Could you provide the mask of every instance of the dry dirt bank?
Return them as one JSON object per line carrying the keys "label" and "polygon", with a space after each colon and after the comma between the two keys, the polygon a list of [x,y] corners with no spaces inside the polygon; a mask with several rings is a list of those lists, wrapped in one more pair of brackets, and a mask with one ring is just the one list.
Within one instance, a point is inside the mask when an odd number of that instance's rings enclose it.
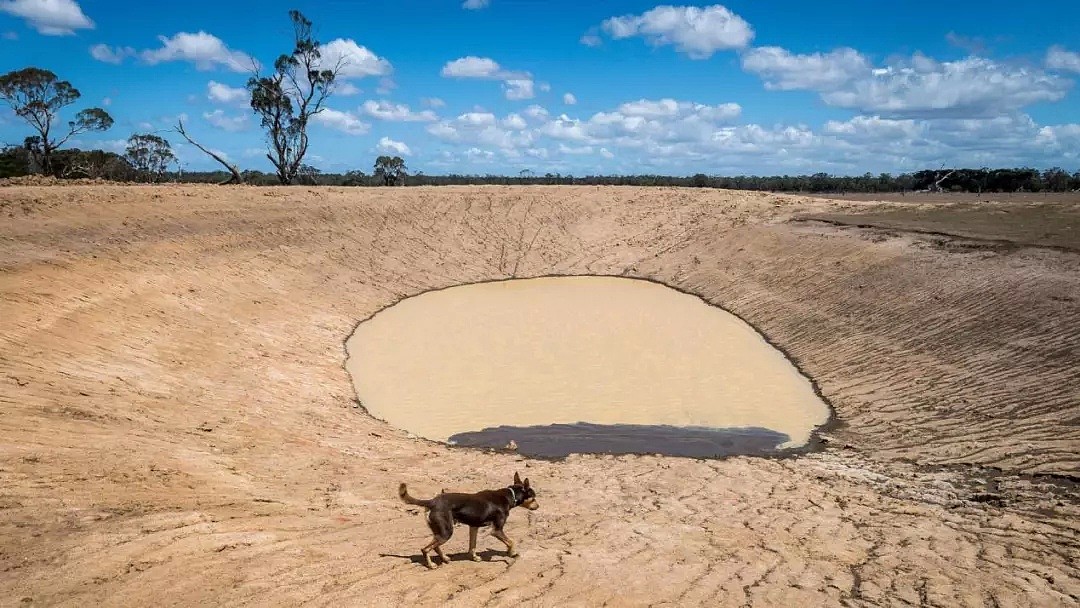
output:
{"label": "dry dirt bank", "polygon": [[[0,188],[0,605],[377,604],[712,605],[1068,605],[1080,598],[1080,497],[1080,255],[1043,247],[993,247],[900,231],[786,220],[806,214],[881,211],[883,203],[827,201],[721,191],[619,188],[290,189],[76,186]],[[436,287],[502,277],[590,273],[652,278],[700,294],[747,319],[793,356],[835,406],[840,423],[826,452],[785,460],[573,457],[557,464],[458,450],[410,439],[354,408],[341,344],[356,321],[400,298]],[[507,529],[524,553],[515,563],[492,551],[486,563],[458,562],[429,573],[414,562],[426,527],[393,496],[400,480],[418,494],[504,485],[516,467],[540,488],[541,511],[514,514]],[[467,535],[458,532],[448,549],[463,552]]]}

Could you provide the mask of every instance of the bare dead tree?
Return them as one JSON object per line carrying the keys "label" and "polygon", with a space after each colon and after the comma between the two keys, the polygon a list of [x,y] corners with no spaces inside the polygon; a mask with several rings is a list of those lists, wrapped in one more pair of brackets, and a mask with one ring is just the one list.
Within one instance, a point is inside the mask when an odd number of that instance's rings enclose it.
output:
{"label": "bare dead tree", "polygon": [[[939,192],[943,190],[941,184],[952,175],[957,172],[955,169],[949,171],[944,175],[939,178],[935,176],[935,180],[933,185],[931,189],[932,192]],[[942,165],[941,170],[944,170],[944,165]]]}
{"label": "bare dead tree", "polygon": [[59,176],[63,179],[72,179],[78,177],[84,177],[92,179],[98,177],[96,167],[85,159],[80,160],[74,160],[64,165]]}
{"label": "bare dead tree", "polygon": [[174,130],[182,136],[191,144],[212,158],[225,167],[231,174],[230,178],[220,183],[220,185],[239,184],[244,183],[243,177],[236,166],[228,162],[221,156],[199,144],[187,134],[183,124],[182,119],[178,119],[178,122]]}

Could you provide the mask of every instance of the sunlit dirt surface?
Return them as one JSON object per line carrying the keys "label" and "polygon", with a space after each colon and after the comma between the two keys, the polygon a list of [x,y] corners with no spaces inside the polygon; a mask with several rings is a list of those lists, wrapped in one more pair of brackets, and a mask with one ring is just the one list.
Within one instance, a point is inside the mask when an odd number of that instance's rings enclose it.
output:
{"label": "sunlit dirt surface", "polygon": [[[791,219],[808,215],[884,212],[894,205],[704,190],[616,188],[264,189],[260,188],[75,186],[0,188],[0,601],[3,605],[600,605],[1073,605],[1080,595],[1077,480],[1080,461],[1080,255],[1056,247],[995,245],[967,234],[964,241],[906,230]],[[791,356],[834,406],[839,426],[826,430],[826,450],[793,458],[700,460],[645,456],[572,456],[556,463],[454,448],[419,440],[369,417],[354,403],[342,343],[358,321],[405,297],[462,283],[553,274],[597,274],[651,279],[703,297],[745,319]],[[462,558],[468,536],[460,530],[445,548],[457,560],[433,572],[417,563],[428,533],[420,515],[395,497],[401,480],[417,495],[505,486],[516,470],[533,480],[541,509],[512,513],[506,530],[522,554],[511,561],[495,539],[481,535],[481,564]]]}

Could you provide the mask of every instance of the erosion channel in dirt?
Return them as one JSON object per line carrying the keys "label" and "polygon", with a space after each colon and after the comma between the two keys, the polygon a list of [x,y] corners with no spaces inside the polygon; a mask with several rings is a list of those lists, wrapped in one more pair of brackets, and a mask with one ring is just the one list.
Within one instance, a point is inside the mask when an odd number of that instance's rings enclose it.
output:
{"label": "erosion channel in dirt", "polygon": [[571,451],[620,453],[651,452],[704,456],[805,446],[813,429],[826,421],[830,412],[809,381],[784,356],[743,320],[694,296],[648,281],[611,277],[578,276],[487,282],[431,292],[399,302],[361,323],[347,343],[349,369],[360,400],[372,415],[428,439],[458,443],[499,447],[516,439],[514,427],[523,427],[520,449],[524,454],[561,455]]}

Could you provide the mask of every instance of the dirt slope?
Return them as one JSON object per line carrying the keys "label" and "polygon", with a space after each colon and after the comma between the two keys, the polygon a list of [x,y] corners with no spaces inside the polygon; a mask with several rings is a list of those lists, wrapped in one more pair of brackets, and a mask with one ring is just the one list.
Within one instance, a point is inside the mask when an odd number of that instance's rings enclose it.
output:
{"label": "dirt slope", "polygon": [[[0,605],[550,605],[1070,605],[1080,599],[1080,495],[1080,255],[1041,247],[998,248],[905,232],[787,220],[800,215],[881,211],[890,205],[699,190],[616,188],[262,189],[254,188],[77,186],[0,188]],[[410,438],[355,409],[342,345],[356,321],[400,298],[433,288],[493,278],[590,273],[652,278],[701,295],[755,324],[815,379],[839,418],[825,452],[783,460],[748,458],[708,461],[652,457],[576,457],[553,463],[448,448]],[[507,528],[523,555],[513,563],[484,535],[486,563],[456,562],[431,573],[416,563],[426,526],[394,496],[399,480],[421,496],[446,488],[468,490],[505,485],[518,469],[540,489],[541,511],[514,513]],[[459,530],[448,549],[464,552],[467,536]]]}

